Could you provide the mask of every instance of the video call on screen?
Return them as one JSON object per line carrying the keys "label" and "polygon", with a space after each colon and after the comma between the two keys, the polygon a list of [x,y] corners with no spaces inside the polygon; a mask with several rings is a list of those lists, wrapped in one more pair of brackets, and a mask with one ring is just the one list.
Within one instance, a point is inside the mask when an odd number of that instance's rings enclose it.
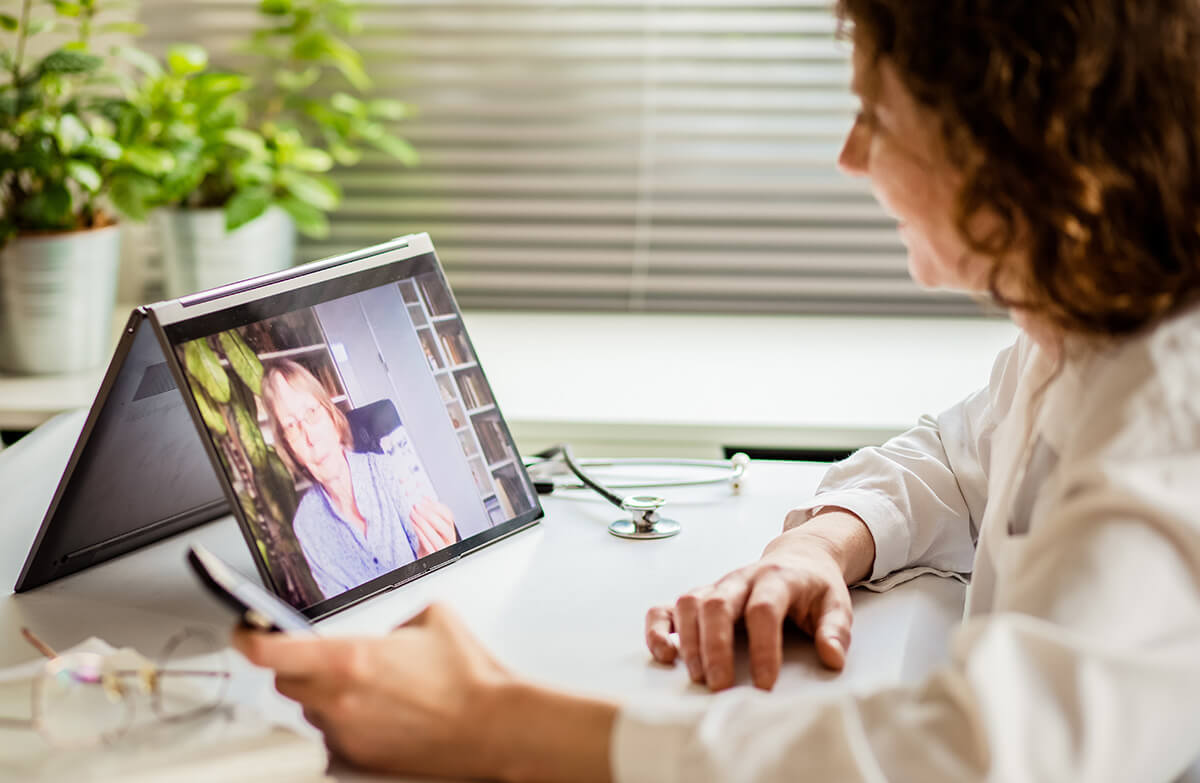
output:
{"label": "video call on screen", "polygon": [[536,500],[441,274],[431,271],[184,342],[176,348],[189,385],[277,594],[302,609],[336,596],[534,509]]}

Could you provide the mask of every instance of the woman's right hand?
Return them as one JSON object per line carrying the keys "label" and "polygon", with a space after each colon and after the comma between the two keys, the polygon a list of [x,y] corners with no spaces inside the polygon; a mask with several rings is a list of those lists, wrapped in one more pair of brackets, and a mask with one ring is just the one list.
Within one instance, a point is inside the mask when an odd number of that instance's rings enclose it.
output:
{"label": "woman's right hand", "polygon": [[[754,686],[770,690],[778,676],[782,661],[782,627],[788,616],[814,639],[819,659],[831,669],[841,670],[850,641],[853,613],[847,584],[868,575],[874,559],[874,540],[858,516],[840,509],[828,509],[804,524],[788,530],[770,542],[759,561],[729,573],[713,584],[686,593],[672,606],[653,607],[646,615],[645,640],[656,661],[669,664],[682,657],[692,679],[717,691],[734,685],[734,624],[743,618],[748,635],[751,672]],[[668,634],[678,632],[678,645]]]}

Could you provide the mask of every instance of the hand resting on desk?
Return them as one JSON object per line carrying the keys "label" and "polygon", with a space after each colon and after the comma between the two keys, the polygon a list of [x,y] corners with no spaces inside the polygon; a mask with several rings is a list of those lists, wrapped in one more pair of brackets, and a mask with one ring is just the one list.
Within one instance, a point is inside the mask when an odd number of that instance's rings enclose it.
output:
{"label": "hand resting on desk", "polygon": [[[734,685],[734,624],[742,618],[748,634],[751,672],[754,686],[769,690],[777,680],[782,662],[783,625],[789,617],[814,639],[819,659],[831,669],[842,670],[851,637],[853,613],[847,585],[869,574],[874,560],[874,540],[862,521],[848,511],[831,507],[806,522],[794,511],[785,521],[785,532],[771,541],[758,561],[729,573],[712,585],[684,593],[673,606],[652,607],[646,615],[646,643],[656,660],[669,665],[682,656],[692,680],[719,691]],[[668,634],[678,632],[678,648]]]}

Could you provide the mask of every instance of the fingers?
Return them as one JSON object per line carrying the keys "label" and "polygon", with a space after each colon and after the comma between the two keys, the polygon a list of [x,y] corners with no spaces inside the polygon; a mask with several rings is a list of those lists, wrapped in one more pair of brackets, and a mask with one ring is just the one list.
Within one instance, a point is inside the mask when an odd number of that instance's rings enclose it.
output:
{"label": "fingers", "polygon": [[427,498],[416,505],[430,524],[431,539],[436,543],[440,541],[442,547],[454,542],[456,538],[453,514],[449,507],[442,503],[432,499]]}
{"label": "fingers", "polygon": [[425,526],[419,520],[415,512],[410,518],[413,523],[413,528],[418,540],[418,556],[423,557],[436,551],[438,547],[434,545],[425,531]]}
{"label": "fingers", "polygon": [[297,677],[278,674],[275,679],[276,690],[282,695],[305,706],[306,717],[309,712],[316,714],[320,712],[331,693],[329,685],[307,677]]}
{"label": "fingers", "polygon": [[734,677],[734,623],[740,616],[745,600],[746,590],[743,582],[739,593],[721,589],[721,584],[717,584],[717,591],[703,600],[700,613],[700,642],[706,682],[711,690],[721,690],[732,686]]}
{"label": "fingers", "polygon": [[830,585],[817,608],[818,614],[813,623],[814,631],[813,635],[818,657],[829,668],[840,671],[844,667],[847,652],[851,638],[852,610],[848,589],[843,585]]}
{"label": "fingers", "polygon": [[319,677],[332,673],[343,675],[352,673],[346,664],[357,662],[359,655],[353,641],[346,639],[327,639],[257,631],[239,627],[233,631],[232,645],[252,663],[258,666],[274,669],[278,675],[295,678],[306,678]]}
{"label": "fingers", "polygon": [[676,605],[675,624],[680,636],[680,652],[694,681],[706,684],[716,691],[733,685],[734,667],[734,624],[741,615],[749,589],[749,582],[739,571],[727,576],[707,591],[690,593],[680,598]]}
{"label": "fingers", "polygon": [[783,579],[770,573],[764,573],[754,584],[747,599],[744,614],[746,630],[748,635],[751,676],[754,686],[769,691],[777,680],[782,664],[782,649],[783,625],[787,615],[790,601],[788,586]]}
{"label": "fingers", "polygon": [[647,613],[645,621],[645,641],[655,660],[665,664],[672,664],[677,657],[678,649],[669,636],[673,629],[673,620],[670,607],[658,606],[650,609]]}
{"label": "fingers", "polygon": [[455,527],[452,513],[448,507],[436,501],[426,499],[414,504],[410,517],[419,540],[426,553],[436,551],[456,541]]}

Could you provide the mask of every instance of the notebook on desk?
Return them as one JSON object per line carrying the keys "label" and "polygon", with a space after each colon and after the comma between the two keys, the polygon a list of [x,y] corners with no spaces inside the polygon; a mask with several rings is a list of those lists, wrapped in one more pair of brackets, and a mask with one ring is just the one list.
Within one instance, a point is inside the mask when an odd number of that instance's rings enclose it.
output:
{"label": "notebook on desk", "polygon": [[436,569],[539,520],[541,509],[427,234],[420,234],[237,284],[134,310],[14,589],[20,593],[226,514],[235,515],[264,585],[311,618],[319,618]]}

